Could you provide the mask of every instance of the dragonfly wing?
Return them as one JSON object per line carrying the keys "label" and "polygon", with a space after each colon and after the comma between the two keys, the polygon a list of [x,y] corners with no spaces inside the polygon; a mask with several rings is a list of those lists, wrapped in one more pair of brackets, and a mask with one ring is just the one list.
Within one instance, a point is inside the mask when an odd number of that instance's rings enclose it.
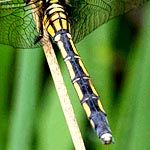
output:
{"label": "dragonfly wing", "polygon": [[[116,0],[68,0],[70,5],[72,6],[72,12],[70,16],[72,35],[75,42],[78,42],[98,27],[109,20],[115,17],[131,10],[132,9],[144,4],[145,2],[150,0]],[[31,48],[40,47],[41,43],[40,42],[35,45],[34,44],[35,39],[38,35],[38,34],[32,14],[31,8],[24,3],[24,0],[0,0],[0,43],[10,45],[14,47],[23,48]],[[36,0],[35,3],[39,3],[39,0]],[[37,10],[33,10],[35,14]],[[40,7],[40,4],[38,4],[37,7]]]}
{"label": "dragonfly wing", "polygon": [[150,1],[148,0],[105,0],[70,0],[69,3],[72,7],[72,13],[70,18],[72,30],[71,28],[73,39],[76,43],[83,39],[83,38],[101,25],[113,18],[117,16],[121,15],[137,7],[143,5],[146,1]]}
{"label": "dragonfly wing", "polygon": [[[1,43],[15,47],[20,48],[31,48],[40,47],[41,45],[41,43],[34,45],[34,42],[35,38],[38,34],[32,14],[30,7],[31,6],[27,6],[23,1],[24,0],[10,0],[12,1],[2,2],[0,4],[0,43]],[[36,11],[35,12],[36,14]]]}

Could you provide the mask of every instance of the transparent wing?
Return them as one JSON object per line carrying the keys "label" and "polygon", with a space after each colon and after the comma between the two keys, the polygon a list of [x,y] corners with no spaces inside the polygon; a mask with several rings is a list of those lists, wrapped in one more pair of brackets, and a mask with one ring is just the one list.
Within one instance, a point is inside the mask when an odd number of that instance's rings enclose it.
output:
{"label": "transparent wing", "polygon": [[70,0],[70,2],[69,4],[73,7],[73,11],[70,17],[72,30],[71,29],[72,33],[73,39],[76,43],[83,39],[83,38],[94,30],[98,27],[111,19],[115,17],[123,14],[137,7],[142,6],[146,1],[150,1],[148,0]]}
{"label": "transparent wing", "polygon": [[[34,20],[32,14],[30,7],[31,6],[27,6],[23,1],[24,0],[14,0],[8,1],[8,0],[4,2],[4,1],[0,0],[0,43],[7,44],[5,45],[10,45],[14,47],[23,48],[29,48],[40,47],[41,45],[41,43],[34,45],[34,40],[37,35],[38,35]],[[36,14],[36,11],[35,12]]]}
{"label": "transparent wing", "polygon": [[[70,16],[72,35],[75,42],[78,42],[98,27],[112,18],[127,12],[134,8],[143,5],[146,1],[150,1],[148,0],[94,0],[68,0],[69,1],[68,3],[72,6],[72,10]],[[14,47],[25,48],[29,48],[40,47],[41,43],[34,45],[34,40],[35,38],[38,34],[32,14],[30,6],[25,4],[23,0],[0,0],[0,43],[10,45]],[[41,7],[39,3],[39,0],[34,0],[36,4],[36,7]],[[37,10],[33,10],[35,14]]]}

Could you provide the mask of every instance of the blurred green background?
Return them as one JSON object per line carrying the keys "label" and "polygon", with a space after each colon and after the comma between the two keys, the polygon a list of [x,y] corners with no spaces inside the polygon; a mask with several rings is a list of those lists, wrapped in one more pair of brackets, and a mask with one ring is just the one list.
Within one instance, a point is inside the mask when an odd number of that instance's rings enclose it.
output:
{"label": "blurred green background", "polygon": [[[93,32],[78,44],[77,47],[82,58],[101,97],[105,109],[108,115],[108,119],[115,139],[115,144],[107,146],[102,145],[90,126],[85,114],[80,104],[74,89],[69,79],[69,76],[59,51],[56,51],[58,59],[65,81],[84,140],[87,150],[150,150],[150,118],[149,114],[150,102],[150,51],[150,23],[149,2],[144,8],[133,11],[126,15],[117,18],[102,26]],[[0,150],[52,150],[73,150],[74,148],[71,139],[57,95],[44,54],[42,49],[14,49],[11,47],[4,45],[0,45]]]}

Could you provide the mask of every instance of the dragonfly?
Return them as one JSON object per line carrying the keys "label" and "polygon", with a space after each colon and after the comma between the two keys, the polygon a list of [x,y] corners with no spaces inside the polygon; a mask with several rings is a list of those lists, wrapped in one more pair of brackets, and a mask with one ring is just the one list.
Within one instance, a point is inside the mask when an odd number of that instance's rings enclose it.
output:
{"label": "dragonfly", "polygon": [[[122,14],[127,12],[139,6],[144,4],[147,0],[132,0],[134,1],[126,0],[67,0],[69,1],[61,0],[6,0],[0,0],[0,24],[1,28],[0,35],[0,43],[10,45],[14,47],[21,48],[33,48],[42,46],[40,40],[43,36],[43,23],[52,40],[56,43],[60,50],[65,63],[68,69],[71,79],[79,98],[82,105],[93,128],[101,140],[103,144],[109,144],[113,142],[112,133],[107,120],[106,114],[104,110],[100,99],[90,78],[90,76],[83,63],[80,57],[74,44],[82,40],[86,36],[102,24],[115,17]],[[36,25],[33,17],[32,13],[38,13],[39,17],[38,21]],[[30,5],[36,6],[31,9]]]}

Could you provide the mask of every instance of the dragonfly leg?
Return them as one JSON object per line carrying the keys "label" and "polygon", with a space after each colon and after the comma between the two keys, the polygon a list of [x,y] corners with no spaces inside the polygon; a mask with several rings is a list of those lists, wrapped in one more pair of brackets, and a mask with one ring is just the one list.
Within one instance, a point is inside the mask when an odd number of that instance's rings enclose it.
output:
{"label": "dragonfly leg", "polygon": [[[36,25],[38,33],[39,34],[35,37],[34,44],[36,44],[42,39],[43,35],[43,23],[42,22],[44,14],[43,7],[38,7],[40,8],[36,8],[38,9],[34,12],[33,13],[37,14],[33,16],[35,17],[34,18]],[[35,8],[38,6],[37,3],[32,3],[32,7],[36,7]],[[27,2],[31,2],[33,0],[24,0]],[[42,4],[43,6],[43,3]]]}
{"label": "dragonfly leg", "polygon": [[35,37],[34,44],[37,44],[43,37],[44,36],[39,36],[41,35]]}
{"label": "dragonfly leg", "polygon": [[34,44],[38,43],[43,37],[43,26],[42,21],[41,21],[43,17],[43,13],[42,13],[39,11],[35,12],[37,13],[37,17],[35,18],[36,20],[37,32],[38,30],[39,35],[35,37]]}
{"label": "dragonfly leg", "polygon": [[23,1],[27,4],[29,4],[31,0],[25,0]]}

